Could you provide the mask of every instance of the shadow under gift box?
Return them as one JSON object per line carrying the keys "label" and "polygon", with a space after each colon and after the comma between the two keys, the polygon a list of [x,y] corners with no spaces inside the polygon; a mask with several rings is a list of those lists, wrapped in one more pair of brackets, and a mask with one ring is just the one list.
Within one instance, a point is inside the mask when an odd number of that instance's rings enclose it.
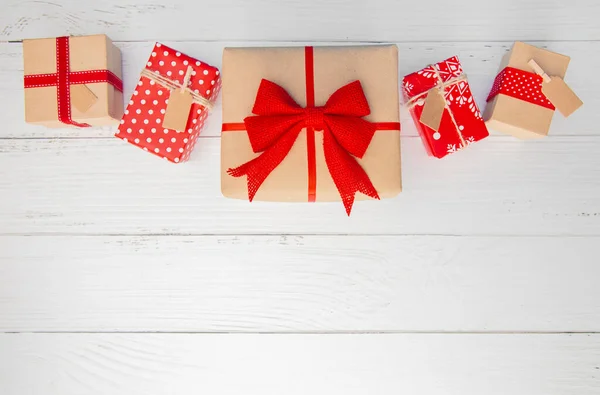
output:
{"label": "shadow under gift box", "polygon": [[[311,85],[307,77],[307,68],[314,68],[314,107],[323,106],[335,91],[355,80],[360,81],[370,108],[370,115],[363,117],[368,121],[376,123],[395,123],[396,130],[377,130],[374,135],[362,159],[355,158],[368,175],[380,198],[389,198],[397,195],[401,190],[398,79],[398,51],[396,45],[375,45],[356,47],[311,47],[312,63],[307,64],[305,47],[276,48],[225,48],[223,56],[223,118],[224,128],[221,146],[221,186],[223,195],[230,198],[249,199],[247,176],[234,177],[228,174],[228,169],[237,167],[259,156],[253,150],[242,120],[251,115],[261,80],[270,80],[285,89],[300,107],[307,108],[307,85]],[[307,133],[307,128],[303,128],[286,157],[268,176],[257,192],[253,200],[298,202],[309,201],[340,201],[340,195],[327,166],[323,146],[323,132]],[[309,196],[309,172],[311,157],[314,161],[314,175],[315,187],[313,199]],[[242,125],[238,130],[226,130],[228,124]],[[369,199],[364,194],[358,192],[355,199]]]}
{"label": "shadow under gift box", "polygon": [[[97,126],[117,125],[123,114],[123,93],[107,82],[94,82],[83,85],[70,85],[69,89],[71,93],[70,111],[72,120],[81,123]],[[68,37],[68,59],[70,72],[80,72],[94,70],[108,70],[122,80],[121,59],[121,52],[106,35],[99,35]],[[57,85],[28,88],[25,89],[25,119],[27,123],[38,124],[53,128],[74,127],[59,120],[58,112]],[[57,49],[56,38],[44,38],[40,39],[28,39],[23,41],[24,76],[57,73]],[[97,99],[83,112],[73,103],[78,94],[78,90],[85,85]]]}
{"label": "shadow under gift box", "polygon": [[[535,60],[548,75],[564,78],[570,61],[570,57],[543,49],[521,42],[515,42],[510,51],[503,56],[493,90],[500,87],[511,89],[511,95],[500,93],[489,97],[483,116],[489,129],[495,130],[512,135],[521,139],[528,139],[539,138],[547,136],[555,110],[539,104],[546,100],[541,92],[542,78],[534,73],[534,71],[528,63],[531,59]],[[529,74],[525,77],[520,75],[516,77],[509,75],[508,70],[504,72],[506,68],[519,69]],[[542,96],[542,100],[530,102],[524,99],[530,99],[535,96]]]}

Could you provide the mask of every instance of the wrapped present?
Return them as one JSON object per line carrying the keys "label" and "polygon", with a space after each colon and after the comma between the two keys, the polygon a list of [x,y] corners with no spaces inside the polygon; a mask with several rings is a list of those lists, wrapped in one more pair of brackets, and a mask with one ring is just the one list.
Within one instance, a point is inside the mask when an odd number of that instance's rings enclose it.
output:
{"label": "wrapped present", "polygon": [[504,56],[487,101],[484,117],[489,128],[513,135],[518,138],[527,139],[547,136],[556,107],[567,117],[583,104],[564,83],[563,79],[570,61],[569,57],[517,41],[508,53]]}
{"label": "wrapped present", "polygon": [[25,116],[26,122],[51,127],[82,127],[112,125],[117,124],[123,113],[123,104],[121,64],[121,53],[106,35],[92,35],[88,36],[33,39],[23,40]]}
{"label": "wrapped present", "polygon": [[226,48],[223,57],[224,80],[223,91],[222,174],[221,180],[222,192],[226,197],[254,200],[302,202],[342,201],[349,215],[355,198],[385,198],[397,195],[401,190],[399,119],[397,67],[398,55],[396,46],[257,48]]}
{"label": "wrapped present", "polygon": [[187,160],[203,127],[208,114],[220,90],[221,84],[219,70],[214,67],[166,46],[160,43],[156,43],[143,71],[123,116],[116,137],[172,162],[177,163]]}
{"label": "wrapped present", "polygon": [[441,158],[465,147],[488,136],[488,132],[478,107],[473,97],[465,74],[457,57],[452,57],[441,62],[426,67],[421,70],[405,76],[403,80],[403,91],[405,100],[429,155]]}

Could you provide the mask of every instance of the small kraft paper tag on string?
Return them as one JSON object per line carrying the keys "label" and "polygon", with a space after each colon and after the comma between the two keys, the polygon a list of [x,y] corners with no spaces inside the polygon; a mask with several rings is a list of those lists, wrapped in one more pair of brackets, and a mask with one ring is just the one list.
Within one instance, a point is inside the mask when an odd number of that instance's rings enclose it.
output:
{"label": "small kraft paper tag on string", "polygon": [[170,95],[162,125],[163,128],[172,129],[178,132],[183,132],[186,128],[193,100],[192,96],[190,92],[177,89],[172,91]]}
{"label": "small kraft paper tag on string", "polygon": [[70,86],[70,99],[72,106],[82,113],[86,113],[98,100],[97,96],[84,84],[76,84]]}
{"label": "small kraft paper tag on string", "polygon": [[168,129],[172,129],[179,133],[185,132],[193,100],[192,94],[187,88],[192,71],[192,69],[189,65],[181,88],[172,90],[172,91],[168,100],[167,106],[163,120],[162,126]]}
{"label": "small kraft paper tag on string", "polygon": [[438,89],[434,88],[428,92],[424,102],[423,111],[420,117],[420,122],[437,132],[439,128],[441,121],[446,105],[445,99],[442,93]]}
{"label": "small kraft paper tag on string", "polygon": [[542,92],[563,116],[568,117],[584,104],[579,98],[565,82],[561,77],[555,76],[549,76],[538,64],[535,60],[531,59],[528,63],[533,68],[535,72],[543,78],[542,87]]}

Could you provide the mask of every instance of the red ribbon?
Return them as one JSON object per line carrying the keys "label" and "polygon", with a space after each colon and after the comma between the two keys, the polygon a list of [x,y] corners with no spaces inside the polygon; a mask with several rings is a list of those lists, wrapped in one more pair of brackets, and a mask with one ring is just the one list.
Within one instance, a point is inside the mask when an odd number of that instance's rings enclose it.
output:
{"label": "red ribbon", "polygon": [[53,86],[57,86],[57,97],[58,119],[63,123],[80,127],[89,127],[90,125],[74,121],[71,116],[70,85],[76,84],[99,83],[108,83],[114,86],[118,91],[123,92],[123,86],[122,80],[109,70],[94,70],[74,72],[70,71],[69,48],[69,37],[56,37],[56,73],[28,75],[24,76],[24,88],[33,88]]}
{"label": "red ribbon", "polygon": [[496,77],[491,91],[487,99],[487,103],[495,98],[498,94],[502,94],[540,106],[553,110],[555,110],[554,106],[542,92],[542,88],[543,78],[534,73],[510,67],[505,67]]}
{"label": "red ribbon", "polygon": [[346,85],[334,92],[323,107],[300,107],[282,87],[270,81],[262,79],[252,112],[257,115],[245,118],[244,122],[252,148],[255,153],[263,152],[260,156],[236,168],[227,170],[229,174],[235,177],[247,176],[249,200],[252,201],[256,193],[269,174],[280,164],[290,151],[300,132],[304,128],[324,131],[323,145],[326,164],[349,215],[355,198],[355,193],[359,191],[375,199],[379,199],[379,195],[364,170],[352,156],[362,158],[367,149],[376,130],[376,125],[360,118],[370,114],[369,106],[359,81],[355,81]]}

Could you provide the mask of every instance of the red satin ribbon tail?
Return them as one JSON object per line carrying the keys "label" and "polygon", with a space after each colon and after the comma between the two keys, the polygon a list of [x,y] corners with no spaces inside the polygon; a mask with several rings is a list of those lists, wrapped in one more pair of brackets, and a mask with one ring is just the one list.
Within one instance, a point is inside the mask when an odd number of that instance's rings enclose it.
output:
{"label": "red satin ribbon tail", "polygon": [[330,174],[339,192],[348,216],[350,215],[355,198],[356,192],[360,192],[374,199],[381,199],[365,171],[356,160],[338,144],[331,132],[325,131],[323,145],[326,163],[328,167]]}
{"label": "red satin ribbon tail", "polygon": [[291,149],[301,129],[296,129],[285,134],[274,144],[257,157],[235,168],[231,168],[227,170],[228,174],[234,177],[240,177],[246,175],[247,179],[248,195],[249,201],[253,201],[255,195],[265,180],[270,174],[285,158]]}

